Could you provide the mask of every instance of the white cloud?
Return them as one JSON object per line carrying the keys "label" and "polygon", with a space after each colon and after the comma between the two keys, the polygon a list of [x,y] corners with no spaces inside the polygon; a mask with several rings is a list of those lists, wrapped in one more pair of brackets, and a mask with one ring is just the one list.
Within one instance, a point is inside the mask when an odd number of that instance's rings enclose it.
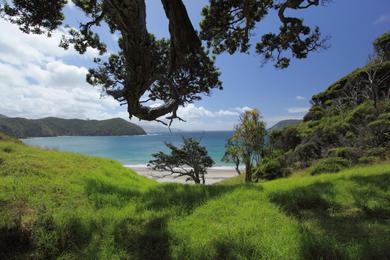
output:
{"label": "white cloud", "polygon": [[99,89],[94,88],[86,83],[85,76],[87,71],[86,67],[70,65],[64,62],[63,58],[67,56],[77,58],[76,53],[71,51],[65,51],[58,47],[59,39],[59,34],[55,34],[50,38],[40,35],[28,35],[20,32],[16,26],[0,20],[0,31],[6,35],[12,35],[12,37],[0,37],[0,44],[0,113],[10,116],[16,116],[32,118],[38,118],[50,116],[56,116],[66,118],[107,118],[117,115],[118,103],[111,98],[100,98],[101,94]]}
{"label": "white cloud", "polygon": [[298,100],[305,100],[306,98],[302,96],[299,96],[299,95],[295,97],[297,101]]}
{"label": "white cloud", "polygon": [[[102,119],[117,117],[128,119],[128,114],[125,107],[120,107],[118,102],[110,97],[101,98],[100,88],[94,88],[86,83],[85,76],[87,71],[86,67],[67,63],[63,60],[76,60],[78,64],[85,60],[74,51],[65,51],[57,46],[61,35],[56,33],[51,38],[41,35],[28,35],[20,32],[16,26],[0,20],[0,31],[6,35],[12,35],[12,37],[0,37],[0,113],[12,117],[40,118],[52,116],[65,118]],[[252,109],[248,107],[241,107],[211,110],[203,106],[198,106],[189,103],[187,106],[178,110],[178,115],[187,121],[185,122],[174,121],[172,127],[187,130],[224,130],[231,129],[237,124],[240,113]],[[133,122],[141,125],[164,127],[160,123],[139,121],[135,118]],[[162,105],[156,101],[147,105],[155,106]]]}
{"label": "white cloud", "polygon": [[208,117],[208,118],[225,117],[238,117],[240,113],[239,112],[247,108],[236,108],[232,110],[225,110],[211,111],[202,106],[198,107],[193,104],[188,104],[187,106],[179,108],[178,112],[178,116],[185,119],[196,119]]}
{"label": "white cloud", "polygon": [[380,24],[386,23],[390,23],[390,14],[384,14],[380,16],[374,21],[374,23],[375,25]]}
{"label": "white cloud", "polygon": [[253,108],[246,106],[242,107],[237,107],[234,109],[240,113],[244,113],[246,111],[254,109]]}
{"label": "white cloud", "polygon": [[289,108],[287,109],[288,113],[305,113],[309,111],[309,108],[307,107],[291,107],[293,108]]}

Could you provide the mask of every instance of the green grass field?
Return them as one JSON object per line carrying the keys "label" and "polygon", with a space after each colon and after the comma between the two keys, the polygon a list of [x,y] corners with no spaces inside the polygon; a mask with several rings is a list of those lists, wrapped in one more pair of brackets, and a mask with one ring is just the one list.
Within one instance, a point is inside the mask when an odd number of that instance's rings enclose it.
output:
{"label": "green grass field", "polygon": [[18,258],[105,259],[390,259],[390,163],[350,169],[336,174],[325,174],[314,176],[299,175],[291,178],[250,185],[241,184],[239,177],[217,185],[204,187],[192,185],[160,184],[137,175],[114,161],[28,147],[0,134],[0,259]]}

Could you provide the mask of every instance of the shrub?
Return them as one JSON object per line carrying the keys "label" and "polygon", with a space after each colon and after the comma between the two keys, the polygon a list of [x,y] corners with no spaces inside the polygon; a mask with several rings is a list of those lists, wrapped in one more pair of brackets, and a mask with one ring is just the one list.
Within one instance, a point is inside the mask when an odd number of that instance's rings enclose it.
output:
{"label": "shrub", "polygon": [[376,110],[372,102],[367,101],[367,102],[361,104],[354,109],[349,115],[347,119],[348,123],[355,125],[361,126],[367,124],[375,119]]}
{"label": "shrub", "polygon": [[321,153],[321,149],[320,145],[314,142],[309,142],[297,146],[296,150],[295,148],[295,153],[299,156],[300,160],[306,163],[307,163],[311,160],[319,158]]}
{"label": "shrub", "polygon": [[377,162],[378,158],[374,156],[365,156],[360,158],[359,157],[358,163],[363,164],[372,164],[376,162]]}
{"label": "shrub", "polygon": [[368,157],[375,157],[379,158],[383,160],[385,160],[387,156],[385,156],[389,153],[388,150],[384,147],[373,147],[375,148],[371,148],[366,151],[365,154]]}
{"label": "shrub", "polygon": [[305,122],[313,120],[318,120],[322,118],[325,114],[325,110],[320,106],[319,105],[315,105],[311,107],[309,111],[304,117],[303,121]]}
{"label": "shrub", "polygon": [[6,147],[2,149],[4,150],[3,151],[6,153],[10,153],[14,150],[10,147]]}
{"label": "shrub", "polygon": [[357,148],[351,147],[336,147],[338,148],[333,148],[328,151],[330,157],[340,157],[349,160],[353,162],[357,162],[360,156],[361,157],[362,156],[362,152]]}
{"label": "shrub", "polygon": [[390,142],[390,120],[384,119],[380,119],[370,123],[368,126],[371,130],[375,136],[378,143],[379,144],[383,144],[389,142]]}
{"label": "shrub", "polygon": [[268,157],[264,157],[261,161],[256,170],[258,178],[270,180],[278,178],[280,178],[288,176],[291,172],[291,170],[283,167],[281,162],[277,159],[273,159]]}
{"label": "shrub", "polygon": [[311,171],[311,175],[316,175],[322,173],[335,173],[340,171],[351,166],[351,161],[340,157],[331,157],[321,160]]}
{"label": "shrub", "polygon": [[280,149],[284,151],[287,151],[291,149],[295,149],[296,146],[300,144],[301,140],[298,130],[294,127],[289,127],[279,130],[275,130],[271,132],[270,137],[270,142],[275,149]]}

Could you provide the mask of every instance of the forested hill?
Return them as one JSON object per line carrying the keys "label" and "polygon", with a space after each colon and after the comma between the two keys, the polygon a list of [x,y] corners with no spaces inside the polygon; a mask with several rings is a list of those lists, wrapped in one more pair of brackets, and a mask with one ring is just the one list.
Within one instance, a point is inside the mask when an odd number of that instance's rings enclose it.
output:
{"label": "forested hill", "polygon": [[288,120],[284,120],[280,121],[268,129],[268,131],[277,130],[275,129],[280,129],[290,126],[295,125],[301,122],[303,120],[295,119],[286,119]]}
{"label": "forested hill", "polygon": [[336,172],[343,168],[347,168],[357,164],[367,164],[389,159],[390,151],[390,31],[377,39],[374,43],[375,54],[368,64],[354,71],[342,78],[322,92],[312,97],[312,106],[301,122],[285,128],[273,130],[270,135],[270,142],[272,146],[268,156],[263,161],[266,165],[261,167],[270,171],[264,170],[263,176],[269,176],[266,178],[273,178],[284,176],[283,171],[279,171],[279,175],[275,175],[275,167],[270,167],[269,165],[290,169],[312,167],[312,174],[323,171]]}
{"label": "forested hill", "polygon": [[147,133],[139,126],[119,118],[110,119],[101,121],[95,120],[65,119],[50,117],[51,118],[36,119],[36,120],[21,118],[9,118],[0,116],[0,131],[12,136],[20,138],[35,137],[66,136],[107,136],[130,135],[141,135]]}

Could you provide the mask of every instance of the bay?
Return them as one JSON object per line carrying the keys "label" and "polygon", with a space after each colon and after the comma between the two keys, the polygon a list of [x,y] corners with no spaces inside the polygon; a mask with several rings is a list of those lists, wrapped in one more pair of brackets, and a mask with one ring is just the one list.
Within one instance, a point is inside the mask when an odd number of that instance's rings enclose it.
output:
{"label": "bay", "polygon": [[99,157],[115,159],[124,165],[131,166],[143,166],[147,164],[150,159],[152,159],[152,154],[156,153],[160,151],[167,152],[168,150],[164,144],[166,142],[178,145],[182,143],[183,137],[187,138],[190,137],[199,141],[207,149],[209,154],[215,162],[215,166],[231,166],[231,164],[221,161],[224,151],[226,140],[234,133],[230,131],[209,131],[205,132],[188,132],[160,133],[136,136],[71,136],[49,137],[42,137],[22,139],[24,143],[35,146],[62,151],[69,151]]}

